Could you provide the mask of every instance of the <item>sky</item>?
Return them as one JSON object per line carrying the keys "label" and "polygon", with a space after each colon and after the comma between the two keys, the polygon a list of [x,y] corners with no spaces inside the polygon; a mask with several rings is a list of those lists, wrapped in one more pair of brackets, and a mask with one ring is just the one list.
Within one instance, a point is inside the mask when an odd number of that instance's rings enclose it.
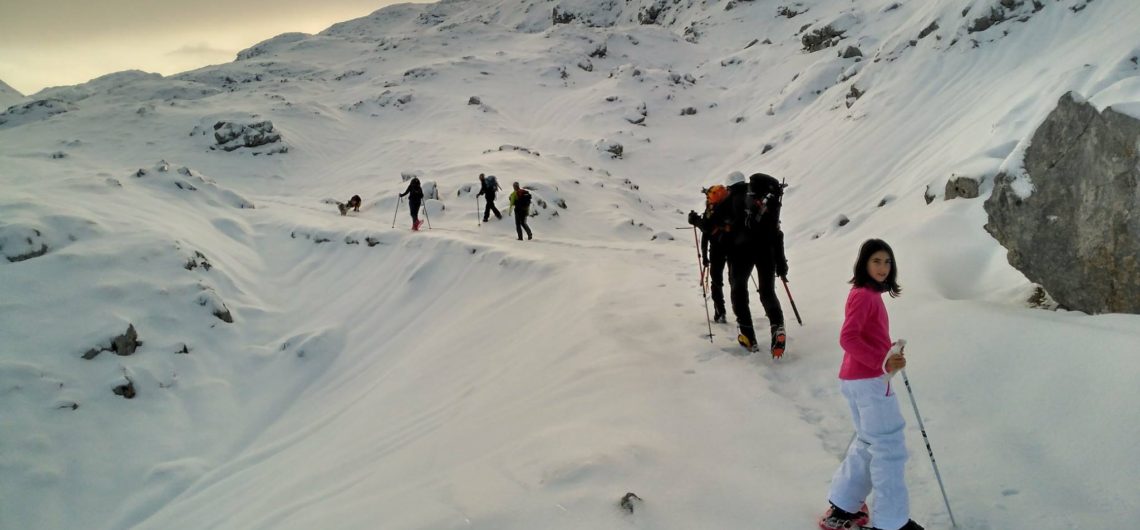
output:
{"label": "sky", "polygon": [[178,0],[109,0],[94,2],[67,0],[0,0],[0,79],[25,95],[30,95],[46,87],[77,84],[108,73],[136,69],[168,75],[207,65],[231,61],[238,51],[278,34],[295,31],[316,33],[335,23],[363,16],[390,4],[403,3],[392,0],[330,0],[319,2],[296,0],[252,0],[240,2],[209,0],[189,2]]}

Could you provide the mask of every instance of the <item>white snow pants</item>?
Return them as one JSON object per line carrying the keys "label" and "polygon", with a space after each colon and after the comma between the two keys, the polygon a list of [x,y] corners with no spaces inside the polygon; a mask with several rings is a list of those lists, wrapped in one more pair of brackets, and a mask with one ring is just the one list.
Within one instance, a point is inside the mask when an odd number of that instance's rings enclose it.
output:
{"label": "white snow pants", "polygon": [[876,494],[871,514],[871,522],[876,529],[897,530],[907,523],[909,516],[909,499],[904,479],[905,463],[908,457],[904,439],[905,422],[901,414],[897,398],[886,377],[855,380],[842,380],[840,387],[850,406],[857,436],[835,474],[830,487],[829,500],[838,507],[852,513],[859,511],[871,490]]}

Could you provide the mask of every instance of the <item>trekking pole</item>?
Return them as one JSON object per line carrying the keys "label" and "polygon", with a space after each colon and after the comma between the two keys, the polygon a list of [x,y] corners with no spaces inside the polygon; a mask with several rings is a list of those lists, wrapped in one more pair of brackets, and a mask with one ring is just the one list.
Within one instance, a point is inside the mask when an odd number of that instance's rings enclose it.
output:
{"label": "trekking pole", "polygon": [[693,231],[696,253],[697,262],[700,270],[700,284],[702,291],[702,296],[704,300],[704,305],[706,313],[706,321],[709,331],[708,336],[711,344],[713,341],[713,335],[711,327],[711,317],[709,316],[708,303],[708,294],[705,288],[705,269],[701,257],[699,240],[697,237],[697,231],[695,226],[692,226]]}
{"label": "trekking pole", "polygon": [[480,203],[479,198],[480,197],[476,196],[476,202],[477,206],[476,210],[477,216],[477,220],[478,226],[482,227],[481,226],[480,207]]}
{"label": "trekking pole", "polygon": [[794,313],[799,324],[802,326],[803,322],[801,318],[796,305],[789,288],[786,278],[781,277],[782,282],[784,286]]}
{"label": "trekking pole", "polygon": [[399,206],[403,199],[398,197],[398,200],[396,208],[394,214],[392,226],[393,230],[395,228],[396,218],[396,217],[398,213]]}
{"label": "trekking pole", "polygon": [[941,491],[951,521],[952,527],[957,528],[942,481],[923,422],[918,410],[909,381],[904,368],[900,371],[919,425],[933,469]]}
{"label": "trekking pole", "polygon": [[422,206],[426,221],[430,231],[431,227],[430,216],[428,213],[428,204],[425,199]]}

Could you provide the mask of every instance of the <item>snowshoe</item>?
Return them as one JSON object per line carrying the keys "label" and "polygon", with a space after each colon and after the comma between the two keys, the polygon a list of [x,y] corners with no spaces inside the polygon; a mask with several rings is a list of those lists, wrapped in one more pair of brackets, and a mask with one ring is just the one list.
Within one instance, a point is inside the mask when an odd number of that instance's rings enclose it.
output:
{"label": "snowshoe", "polygon": [[783,326],[781,325],[773,327],[772,332],[771,355],[773,359],[778,359],[782,357],[786,349],[786,333]]}
{"label": "snowshoe", "polygon": [[819,527],[823,530],[839,530],[844,529],[859,530],[865,525],[869,523],[868,508],[865,502],[859,511],[854,513],[847,512],[839,508],[832,504],[819,520]]}
{"label": "snowshoe", "polygon": [[347,207],[344,203],[336,202],[339,211],[342,216],[345,216],[347,212]]}
{"label": "snowshoe", "polygon": [[[908,520],[906,524],[898,530],[924,530],[924,528],[912,520]],[[864,526],[853,527],[853,530],[880,530],[876,527]]]}

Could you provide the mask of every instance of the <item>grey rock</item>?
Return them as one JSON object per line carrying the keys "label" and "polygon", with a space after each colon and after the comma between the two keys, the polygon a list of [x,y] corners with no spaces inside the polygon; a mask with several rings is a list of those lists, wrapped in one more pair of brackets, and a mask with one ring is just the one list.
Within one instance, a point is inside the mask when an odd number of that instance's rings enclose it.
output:
{"label": "grey rock", "polygon": [[1014,191],[1015,177],[1002,173],[995,178],[993,194],[983,205],[990,218],[984,228],[1009,250],[1008,261],[1031,281],[1040,284],[1063,307],[1091,313],[1117,312],[1140,313],[1140,138],[1140,120],[1115,112],[1110,108],[1099,114],[1092,105],[1074,100],[1072,93],[1062,96],[1057,107],[1034,133],[1025,155],[1024,165],[1035,190],[1026,198]]}
{"label": "grey rock", "polygon": [[94,358],[104,351],[111,351],[121,356],[128,356],[133,354],[142,343],[138,340],[138,336],[133,324],[129,324],[127,330],[122,334],[111,339],[109,345],[104,344],[90,349],[83,354],[82,358],[86,360],[90,360]]}
{"label": "grey rock", "polygon": [[979,197],[981,180],[977,178],[966,176],[954,176],[947,181],[945,189],[944,200],[949,200],[959,198],[973,199]]}
{"label": "grey rock", "polygon": [[128,356],[134,353],[141,343],[138,340],[138,336],[133,324],[129,324],[128,330],[123,334],[112,339],[112,351],[121,356]]}
{"label": "grey rock", "polygon": [[282,141],[281,136],[275,129],[271,121],[265,121],[243,124],[234,122],[220,121],[214,124],[214,136],[217,146],[226,151],[232,151],[242,148],[253,148]]}

